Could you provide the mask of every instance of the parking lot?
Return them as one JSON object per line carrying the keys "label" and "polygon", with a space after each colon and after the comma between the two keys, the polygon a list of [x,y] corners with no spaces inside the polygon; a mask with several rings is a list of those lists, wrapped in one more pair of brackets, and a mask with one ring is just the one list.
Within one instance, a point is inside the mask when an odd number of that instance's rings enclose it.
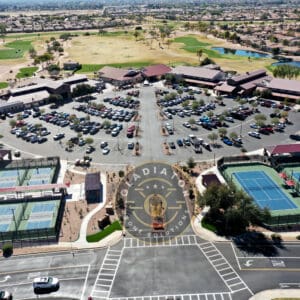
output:
{"label": "parking lot", "polygon": [[[16,119],[17,115],[1,120],[3,131],[2,143],[16,149],[23,151],[23,156],[32,155],[58,155],[62,158],[70,160],[82,159],[86,152],[92,158],[93,162],[113,164],[136,164],[148,161],[162,160],[168,162],[186,161],[188,157],[193,157],[197,160],[211,160],[223,155],[238,154],[242,151],[250,151],[258,149],[264,146],[290,142],[289,135],[300,130],[300,124],[297,120],[298,114],[292,110],[288,112],[289,125],[283,125],[281,129],[272,133],[266,130],[260,134],[260,139],[248,133],[259,131],[249,125],[255,123],[255,113],[249,114],[245,120],[230,119],[228,112],[234,108],[246,112],[252,110],[252,106],[247,103],[242,105],[230,98],[223,98],[224,105],[218,104],[215,96],[206,96],[202,89],[195,93],[188,90],[176,95],[176,99],[181,98],[181,101],[164,101],[165,96],[178,92],[174,89],[163,87],[164,94],[156,96],[157,87],[153,86],[136,88],[132,90],[112,91],[98,95],[88,103],[70,102],[51,110],[49,106],[42,106],[40,112],[29,111],[12,134],[10,120]],[[270,114],[275,112],[274,108],[257,105],[259,112],[267,117],[265,124],[272,124]],[[225,138],[213,141],[208,138],[211,133],[219,134],[220,128],[225,129]],[[127,92],[139,91],[139,97],[133,96],[128,97]],[[194,102],[200,102],[196,112]],[[232,132],[236,133],[236,142],[232,138]],[[25,129],[21,122],[29,124]],[[102,142],[106,142],[104,147],[100,146]],[[225,116],[220,120],[219,115]],[[92,148],[87,144],[91,142]]]}

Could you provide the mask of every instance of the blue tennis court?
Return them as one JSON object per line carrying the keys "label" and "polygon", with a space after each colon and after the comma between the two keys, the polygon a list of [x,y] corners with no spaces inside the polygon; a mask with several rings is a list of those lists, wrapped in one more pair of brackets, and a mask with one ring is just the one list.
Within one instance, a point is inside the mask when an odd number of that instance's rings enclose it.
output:
{"label": "blue tennis court", "polygon": [[0,188],[8,188],[16,186],[16,181],[0,181]]}
{"label": "blue tennis court", "polygon": [[9,205],[11,206],[6,206],[0,207],[0,216],[11,215],[12,215],[12,210],[16,210],[16,207],[18,206],[14,205]]}
{"label": "blue tennis court", "polygon": [[245,171],[243,172],[236,172],[232,173],[237,180],[246,192],[254,199],[258,206],[262,208],[266,207],[272,210],[281,210],[294,209],[298,207],[288,198],[277,184],[263,171]]}
{"label": "blue tennis court", "polygon": [[50,175],[51,173],[51,168],[47,167],[48,168],[37,168],[33,170],[33,175],[42,175],[40,174],[46,175],[44,174]]}
{"label": "blue tennis court", "polygon": [[35,204],[35,205],[32,209],[32,213],[48,212],[52,212],[54,210],[55,206],[55,204],[53,203],[46,203],[44,204]]}
{"label": "blue tennis court", "polygon": [[300,172],[293,172],[293,176],[296,181],[300,181]]}
{"label": "blue tennis court", "polygon": [[42,229],[49,228],[51,225],[51,220],[48,220],[44,221],[29,221],[27,224],[27,228],[28,230],[37,229]]}
{"label": "blue tennis court", "polygon": [[49,179],[30,179],[28,183],[28,185],[40,185],[47,184],[49,183]]}
{"label": "blue tennis court", "polygon": [[0,224],[0,232],[7,232],[9,228],[9,225],[11,224],[9,224],[3,223],[5,224]]}

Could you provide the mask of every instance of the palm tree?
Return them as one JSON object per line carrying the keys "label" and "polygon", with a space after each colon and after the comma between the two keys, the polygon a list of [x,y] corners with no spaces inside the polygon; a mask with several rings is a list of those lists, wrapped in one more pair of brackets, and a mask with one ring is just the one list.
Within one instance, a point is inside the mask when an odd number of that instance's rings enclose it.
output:
{"label": "palm tree", "polygon": [[197,52],[197,56],[199,59],[199,65],[200,63],[203,52],[203,50],[202,49],[198,49]]}

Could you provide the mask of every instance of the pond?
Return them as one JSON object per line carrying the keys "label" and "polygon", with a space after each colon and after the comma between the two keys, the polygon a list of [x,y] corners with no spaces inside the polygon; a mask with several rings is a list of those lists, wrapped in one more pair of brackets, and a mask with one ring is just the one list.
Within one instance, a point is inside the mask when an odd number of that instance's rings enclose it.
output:
{"label": "pond", "polygon": [[212,47],[211,49],[216,51],[220,53],[221,54],[227,54],[239,56],[257,58],[268,58],[272,56],[269,54],[258,52],[246,50],[239,49],[235,49],[219,47]]}
{"label": "pond", "polygon": [[300,68],[300,61],[292,61],[288,62],[277,62],[272,64],[272,66],[287,65],[289,65]]}

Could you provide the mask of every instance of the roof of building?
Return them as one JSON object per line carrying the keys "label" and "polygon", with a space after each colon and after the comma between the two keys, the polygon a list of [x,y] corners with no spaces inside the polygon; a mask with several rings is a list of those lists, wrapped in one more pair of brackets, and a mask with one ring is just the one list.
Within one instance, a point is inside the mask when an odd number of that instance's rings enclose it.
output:
{"label": "roof of building", "polygon": [[211,185],[212,184],[216,184],[221,185],[221,183],[218,178],[217,175],[213,174],[204,174],[206,175],[202,175],[202,182],[205,187],[207,187]]}
{"label": "roof of building", "polygon": [[7,154],[11,153],[11,150],[0,149],[0,159],[3,159]]}
{"label": "roof of building", "polygon": [[300,153],[300,144],[285,144],[281,145],[278,145],[274,147],[274,148],[270,150],[270,154],[272,155],[285,154]]}
{"label": "roof of building", "polygon": [[140,76],[140,73],[133,70],[118,68],[108,66],[104,66],[99,72],[100,76],[102,77],[112,79],[110,80],[123,81],[128,80],[135,77]]}
{"label": "roof of building", "polygon": [[39,91],[30,93],[23,94],[25,95],[12,96],[8,99],[7,104],[11,104],[17,102],[21,102],[24,104],[38,102],[47,98],[50,96],[49,92],[45,90],[41,90],[43,91]]}
{"label": "roof of building", "polygon": [[101,186],[100,172],[95,172],[97,173],[90,173],[86,174],[85,181],[85,190],[88,191],[99,190]]}
{"label": "roof of building", "polygon": [[74,75],[69,77],[61,80],[64,83],[71,84],[75,82],[82,81],[82,82],[84,81],[88,81],[88,79],[86,75],[82,75],[76,74]]}
{"label": "roof of building", "polygon": [[260,76],[265,76],[266,74],[266,70],[262,69],[260,69],[258,70],[235,76],[233,76],[230,80],[238,84],[245,81],[246,80],[251,80],[255,77]]}
{"label": "roof of building", "polygon": [[161,76],[168,73],[172,70],[171,68],[163,64],[156,64],[158,65],[154,65],[146,67],[142,70],[142,72],[146,77]]}
{"label": "roof of building", "polygon": [[209,69],[207,68],[201,67],[183,66],[179,66],[172,69],[171,73],[185,76],[189,76],[197,78],[213,80],[214,79],[219,75],[222,74],[222,71]]}
{"label": "roof of building", "polygon": [[263,76],[265,77],[261,77],[257,79],[252,80],[240,85],[240,87],[244,90],[249,90],[256,87],[256,86],[264,81],[269,80],[270,80],[273,78],[269,76]]}
{"label": "roof of building", "polygon": [[232,86],[227,84],[227,82],[224,82],[224,83],[220,85],[215,87],[215,90],[223,92],[227,92],[230,93],[234,91],[235,88],[236,90],[236,86]]}
{"label": "roof of building", "polygon": [[64,184],[46,184],[42,185],[38,185],[22,186],[18,186],[6,188],[0,188],[0,193],[7,193],[20,192],[33,191],[44,190],[61,189],[61,188],[65,189],[68,187]]}
{"label": "roof of building", "polygon": [[296,92],[300,93],[300,81],[298,80],[292,80],[276,78],[273,78],[270,82],[266,84],[267,87],[271,89],[278,89],[286,91]]}

